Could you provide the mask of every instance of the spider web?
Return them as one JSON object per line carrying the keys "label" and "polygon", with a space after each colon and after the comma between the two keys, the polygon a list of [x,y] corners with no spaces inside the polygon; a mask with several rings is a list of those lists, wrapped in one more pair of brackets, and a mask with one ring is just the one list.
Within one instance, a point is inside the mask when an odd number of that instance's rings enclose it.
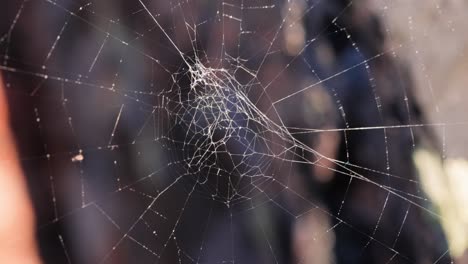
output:
{"label": "spider web", "polygon": [[[399,39],[391,26],[383,25],[388,40],[377,50],[356,32],[359,22],[351,23],[360,12],[388,19],[399,4],[383,1],[367,3],[331,1],[226,1],[106,1],[25,0],[7,2],[7,21],[0,30],[1,69],[11,103],[22,163],[29,180],[32,198],[36,207],[42,255],[47,261],[61,263],[345,263],[339,254],[346,255],[351,263],[361,263],[378,255],[382,263],[440,263],[451,262],[443,236],[436,231],[436,246],[427,248],[434,256],[416,251],[417,244],[406,245],[410,235],[423,245],[428,228],[437,229],[442,217],[426,196],[424,187],[412,165],[412,153],[424,146],[432,150],[427,130],[443,130],[441,156],[447,156],[446,130],[467,125],[461,121],[432,123],[418,116],[413,107],[416,102],[402,57],[409,53],[418,53],[413,34],[409,41]],[[331,39],[348,47],[341,57],[333,54]],[[416,71],[430,81],[425,64],[421,60]],[[399,120],[388,119],[396,101]],[[432,86],[427,86],[431,100],[436,100]],[[430,104],[428,111],[440,111],[438,104]],[[354,93],[359,94],[353,102],[346,98]],[[414,22],[410,16],[408,26],[411,33]],[[383,74],[385,66],[391,68],[390,75]],[[443,11],[435,0],[431,6]],[[406,139],[402,147],[399,137]]]}

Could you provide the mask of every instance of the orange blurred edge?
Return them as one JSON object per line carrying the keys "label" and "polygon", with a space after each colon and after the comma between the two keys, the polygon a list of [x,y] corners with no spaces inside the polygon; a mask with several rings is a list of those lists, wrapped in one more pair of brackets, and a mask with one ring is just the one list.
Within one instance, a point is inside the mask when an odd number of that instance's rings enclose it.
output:
{"label": "orange blurred edge", "polygon": [[41,262],[38,253],[35,236],[35,218],[30,198],[28,194],[26,181],[22,172],[15,147],[13,136],[9,124],[9,116],[4,84],[0,71],[0,263],[36,264]]}

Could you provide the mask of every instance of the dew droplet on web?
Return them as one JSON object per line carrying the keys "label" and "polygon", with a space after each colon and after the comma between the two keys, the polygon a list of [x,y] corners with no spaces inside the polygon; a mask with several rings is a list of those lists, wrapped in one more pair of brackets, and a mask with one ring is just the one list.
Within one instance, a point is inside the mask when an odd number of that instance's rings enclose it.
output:
{"label": "dew droplet on web", "polygon": [[84,160],[84,155],[80,153],[81,154],[78,154],[73,157],[72,157],[71,161],[74,162],[80,162]]}

